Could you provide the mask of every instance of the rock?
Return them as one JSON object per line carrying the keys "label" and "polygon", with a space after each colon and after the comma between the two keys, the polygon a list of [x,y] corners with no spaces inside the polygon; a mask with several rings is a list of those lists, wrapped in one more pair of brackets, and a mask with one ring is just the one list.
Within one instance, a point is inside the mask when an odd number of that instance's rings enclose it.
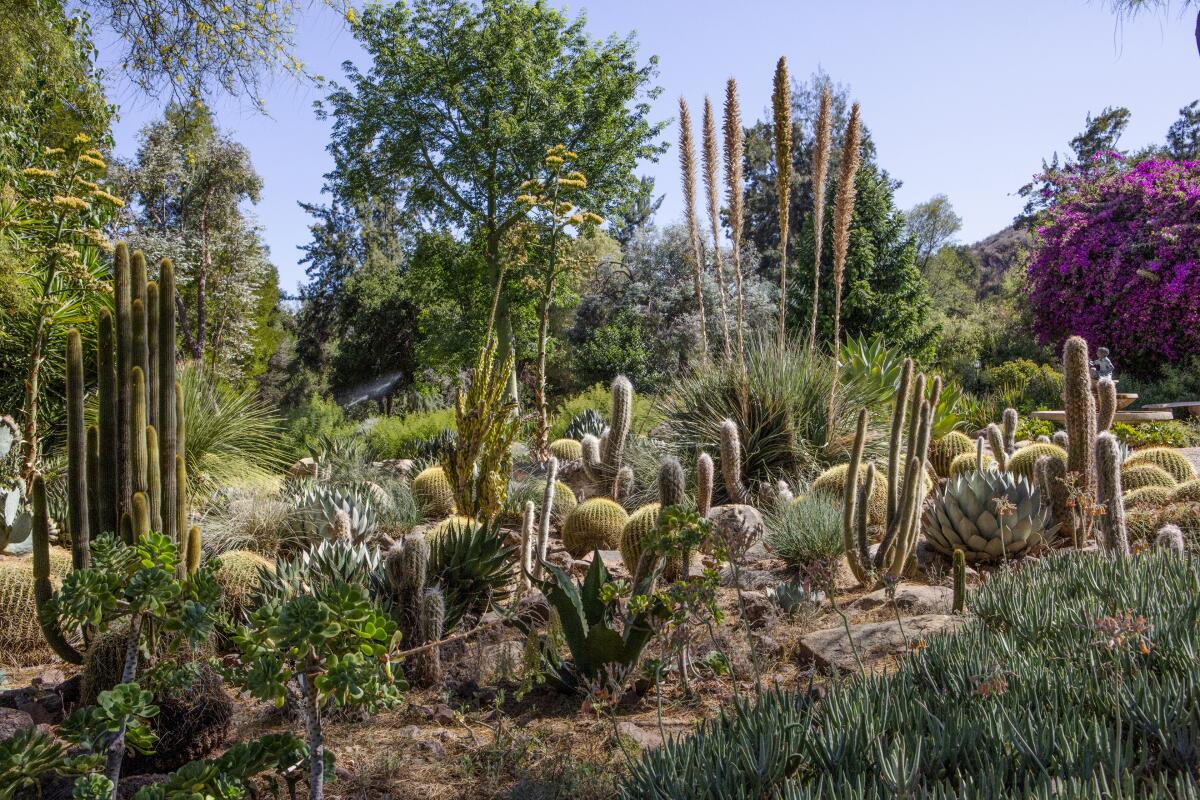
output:
{"label": "rock", "polygon": [[763,590],[778,583],[779,579],[773,572],[765,570],[749,568],[741,565],[736,572],[736,582],[733,567],[727,566],[721,571],[720,578],[721,586],[732,587],[739,585],[744,590]]}
{"label": "rock", "polygon": [[617,724],[617,734],[632,741],[642,750],[651,750],[660,746],[663,742],[661,735],[655,731],[647,730],[629,721],[622,721]]}
{"label": "rock", "polygon": [[769,627],[777,620],[778,607],[764,591],[745,591],[741,594],[744,605],[744,615],[752,629]]}
{"label": "rock", "polygon": [[841,626],[811,633],[800,640],[799,651],[801,658],[828,672],[851,673],[858,671],[855,649],[864,666],[869,668],[873,663],[889,657],[902,655],[908,652],[911,644],[938,633],[956,630],[965,620],[961,616],[938,614],[928,614],[903,618],[904,633],[909,637],[906,642],[895,620],[850,626],[853,645]]}
{"label": "rock", "polygon": [[572,560],[569,565],[568,570],[571,574],[577,577],[581,577],[585,576],[590,568],[591,564],[590,560]]}
{"label": "rock", "polygon": [[313,457],[304,457],[292,464],[288,471],[290,476],[295,477],[316,477],[318,470],[318,462]]}
{"label": "rock", "polygon": [[0,742],[6,741],[18,732],[33,728],[35,723],[31,715],[27,712],[8,708],[0,708]]}
{"label": "rock", "polygon": [[32,679],[31,684],[38,688],[56,688],[60,684],[67,680],[62,670],[55,668],[51,668],[43,671],[39,676]]}
{"label": "rock", "polygon": [[715,534],[728,544],[734,552],[748,550],[763,537],[764,529],[763,519],[759,511],[752,506],[740,504],[728,504],[711,508],[706,518],[712,522]]}
{"label": "rock", "polygon": [[[953,600],[953,590],[949,587],[905,583],[896,587],[894,600],[895,606],[905,613],[917,615],[928,614],[947,614],[951,611]],[[879,589],[860,598],[848,606],[848,610],[863,612],[873,610],[889,603],[886,589]]]}
{"label": "rock", "polygon": [[442,759],[445,755],[445,747],[437,739],[424,739],[417,743],[418,747],[434,759]]}
{"label": "rock", "polygon": [[393,476],[402,480],[406,480],[413,468],[414,462],[410,459],[387,459],[380,461],[372,462],[372,466],[382,471],[386,471]]}

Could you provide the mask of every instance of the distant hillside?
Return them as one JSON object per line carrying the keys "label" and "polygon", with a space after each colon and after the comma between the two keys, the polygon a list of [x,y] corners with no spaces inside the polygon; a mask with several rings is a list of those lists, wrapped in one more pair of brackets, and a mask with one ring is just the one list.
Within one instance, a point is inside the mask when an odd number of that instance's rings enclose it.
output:
{"label": "distant hillside", "polygon": [[1006,275],[1011,269],[1023,267],[1027,260],[1032,240],[1029,230],[1008,227],[972,245],[970,251],[979,266],[979,295],[984,297],[998,292]]}

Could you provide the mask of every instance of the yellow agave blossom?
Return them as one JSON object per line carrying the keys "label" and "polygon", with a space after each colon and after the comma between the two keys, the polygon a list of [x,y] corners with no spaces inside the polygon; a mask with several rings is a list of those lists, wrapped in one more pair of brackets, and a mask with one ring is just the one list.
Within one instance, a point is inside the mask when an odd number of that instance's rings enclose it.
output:
{"label": "yellow agave blossom", "polygon": [[36,167],[29,167],[22,170],[22,174],[29,177],[42,178],[51,179],[57,177],[57,172]]}
{"label": "yellow agave blossom", "polygon": [[60,155],[64,153],[64,149],[58,147],[52,148],[48,147],[43,150],[45,156],[51,156]]}
{"label": "yellow agave blossom", "polygon": [[523,194],[516,197],[516,202],[529,205],[535,205],[539,203],[539,198],[535,196],[526,194]]}
{"label": "yellow agave blossom", "polygon": [[107,165],[102,159],[94,157],[84,153],[79,156],[79,161],[90,165],[101,170],[106,169]]}
{"label": "yellow agave blossom", "polygon": [[585,222],[592,224],[599,225],[605,222],[604,218],[599,215],[592,212],[584,212],[582,216]]}
{"label": "yellow agave blossom", "polygon": [[80,132],[73,138],[73,143],[78,144],[85,144],[90,143],[91,139],[86,133]]}
{"label": "yellow agave blossom", "polygon": [[89,203],[81,198],[67,195],[56,195],[52,197],[52,204],[61,208],[73,210],[87,210],[91,207]]}
{"label": "yellow agave blossom", "polygon": [[99,189],[97,189],[92,192],[93,197],[108,203],[118,208],[124,207],[125,204],[123,200],[114,195]]}
{"label": "yellow agave blossom", "polygon": [[548,155],[545,159],[546,165],[553,167],[559,166],[564,163],[564,159],[557,155]]}

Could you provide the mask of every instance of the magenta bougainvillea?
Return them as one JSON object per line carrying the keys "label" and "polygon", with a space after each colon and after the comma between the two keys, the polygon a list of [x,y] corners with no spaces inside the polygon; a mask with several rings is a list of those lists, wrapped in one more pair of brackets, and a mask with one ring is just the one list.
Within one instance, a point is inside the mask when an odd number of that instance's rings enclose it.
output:
{"label": "magenta bougainvillea", "polygon": [[1086,169],[1047,175],[1044,195],[1051,205],[1038,219],[1035,252],[1028,269],[1028,290],[1038,336],[1044,342],[1056,345],[1069,335],[1082,335],[1092,347],[1109,346],[1124,372],[1153,375],[1163,363],[1177,363],[1200,353],[1200,161],[1177,161],[1155,158],[1130,164],[1115,153],[1106,153]]}

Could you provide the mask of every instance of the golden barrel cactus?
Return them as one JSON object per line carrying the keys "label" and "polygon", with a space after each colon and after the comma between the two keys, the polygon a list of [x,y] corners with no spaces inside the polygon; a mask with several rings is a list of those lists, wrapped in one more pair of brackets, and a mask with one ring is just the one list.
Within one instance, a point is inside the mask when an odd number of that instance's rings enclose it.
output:
{"label": "golden barrel cactus", "polygon": [[1068,456],[1067,452],[1062,448],[1050,443],[1033,443],[1017,450],[1009,457],[1007,467],[1009,472],[1023,477],[1030,481],[1034,481],[1034,473],[1036,464],[1039,459],[1045,457],[1053,457],[1066,464]]}
{"label": "golden barrel cactus", "polygon": [[951,465],[957,457],[966,453],[974,453],[975,445],[969,437],[958,431],[952,431],[944,436],[932,442],[929,449],[929,462],[939,477],[949,477]]}
{"label": "golden barrel cactus", "polygon": [[562,526],[561,535],[564,546],[573,557],[580,558],[596,549],[617,549],[620,543],[621,535],[629,516],[619,504],[607,498],[598,497],[587,500],[574,508],[567,516]]}
{"label": "golden barrel cactus", "polygon": [[1177,483],[1186,482],[1197,477],[1196,469],[1190,460],[1179,451],[1170,447],[1153,447],[1136,451],[1125,461],[1127,465],[1149,463],[1159,467],[1172,476]]}
{"label": "golden barrel cactus", "polygon": [[453,515],[456,511],[453,488],[442,466],[431,466],[414,477],[411,486],[412,495],[423,517],[428,520],[437,520]]}

